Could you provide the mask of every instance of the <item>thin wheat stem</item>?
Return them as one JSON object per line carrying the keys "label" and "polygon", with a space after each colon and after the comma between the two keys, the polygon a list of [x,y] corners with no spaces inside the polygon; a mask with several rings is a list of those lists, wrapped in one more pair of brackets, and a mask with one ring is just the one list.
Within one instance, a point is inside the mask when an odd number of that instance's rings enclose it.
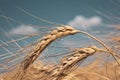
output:
{"label": "thin wheat stem", "polygon": [[117,56],[120,57],[115,53],[104,43],[100,40],[88,33],[83,31],[79,31],[79,33],[82,33],[87,35],[92,38],[98,42],[104,47],[107,48],[105,49],[109,51],[109,52],[117,62],[119,65],[120,67],[120,64],[117,58],[116,59]]}

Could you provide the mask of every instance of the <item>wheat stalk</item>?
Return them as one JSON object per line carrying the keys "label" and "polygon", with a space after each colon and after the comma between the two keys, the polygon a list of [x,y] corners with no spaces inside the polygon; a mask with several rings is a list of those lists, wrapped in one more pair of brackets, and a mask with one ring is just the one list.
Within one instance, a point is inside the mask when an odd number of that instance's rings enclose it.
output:
{"label": "wheat stalk", "polygon": [[[40,40],[39,42],[29,54],[28,52],[28,54],[25,58],[21,63],[19,69],[18,67],[19,70],[15,76],[12,78],[16,80],[21,80],[26,71],[26,70],[39,56],[46,47],[55,40],[64,36],[72,35],[77,33],[79,31],[77,30],[76,30],[73,28],[69,26],[65,26],[67,27],[60,27],[56,29],[58,30],[53,30],[51,33],[42,38],[41,42]],[[20,70],[20,74],[19,72]]]}
{"label": "wheat stalk", "polygon": [[[28,52],[28,54],[17,68],[17,70],[13,70],[13,71],[7,74],[7,75],[12,74],[13,76],[7,79],[0,76],[0,80],[24,80],[24,78],[23,78],[27,71],[27,70],[30,66],[39,56],[45,48],[49,45],[55,40],[64,36],[72,35],[77,33],[81,33],[87,35],[95,40],[101,44],[105,49],[100,49],[96,47],[80,48],[76,49],[72,55],[63,59],[60,64],[50,69],[51,68],[49,68],[45,70],[40,70],[43,71],[39,74],[44,76],[43,77],[42,80],[59,80],[63,79],[66,75],[71,70],[74,65],[78,63],[82,60],[86,58],[91,55],[93,55],[96,51],[109,52],[114,58],[117,62],[119,64],[118,60],[117,59],[118,56],[120,59],[119,55],[118,55],[111,50],[107,45],[100,40],[86,32],[82,31],[76,30],[70,26],[60,25],[54,23],[40,18],[31,14],[23,9],[19,8],[20,10],[33,17],[40,21],[44,22],[57,26],[62,26],[56,29],[58,30],[54,30],[49,34],[47,35],[40,41],[38,43],[34,48],[34,50],[33,48],[29,54]],[[11,18],[1,15],[2,17],[15,21],[17,21],[12,19]],[[16,42],[16,41],[15,39],[14,41],[11,41],[7,43]],[[36,80],[41,80],[39,79],[33,79]],[[34,80],[32,79],[28,78],[30,79],[28,80]],[[19,23],[21,24],[21,22],[16,22]],[[20,40],[22,39],[18,39],[17,41]],[[3,45],[1,44],[0,44],[1,47]],[[14,73],[14,74],[11,73],[15,72]],[[26,38],[21,38],[24,39]]]}
{"label": "wheat stalk", "polygon": [[28,69],[26,68],[35,61],[39,56],[44,49],[49,45],[51,44],[49,43],[51,43],[55,40],[64,36],[76,34],[78,31],[79,30],[76,30],[73,28],[69,26],[65,27],[60,27],[56,30],[53,30],[51,33],[44,37],[43,38],[37,45],[38,46],[35,46],[33,50],[28,54],[22,62],[23,63],[21,63],[24,68],[24,69]]}
{"label": "wheat stalk", "polygon": [[[77,30],[73,28],[70,26],[66,26],[64,27],[58,27],[57,30],[55,30],[51,31],[51,33],[42,38],[30,53],[28,53],[28,54],[21,63],[19,67],[18,66],[17,71],[15,75],[15,76],[12,77],[12,80],[22,80],[28,68],[39,56],[46,47],[50,45],[50,43],[51,43],[57,39],[60,38],[65,37],[63,36],[73,35],[77,33],[81,33],[85,34],[94,39],[104,46],[107,49],[105,50],[96,48],[96,47],[87,48],[79,49],[75,52],[75,54],[69,58],[68,58],[64,61],[60,64],[62,65],[57,66],[57,68],[55,67],[52,71],[51,75],[47,75],[46,77],[45,79],[42,80],[47,80],[46,78],[48,78],[49,78],[48,80],[61,80],[62,78],[61,74],[63,74],[64,69],[66,72],[70,68],[83,59],[84,59],[90,55],[94,54],[97,51],[103,51],[110,52],[113,56],[117,61],[116,57],[114,57],[115,56],[116,56],[114,52],[110,50],[110,48],[101,41],[93,36],[86,32]],[[68,59],[69,61],[66,60]],[[80,54],[81,53],[83,54]]]}
{"label": "wheat stalk", "polygon": [[108,52],[110,53],[118,64],[120,67],[120,64],[118,60],[119,57],[120,59],[120,56],[111,50],[104,42],[100,40],[88,33],[83,31],[80,31],[78,32],[86,35],[90,37],[100,43],[107,51]]}

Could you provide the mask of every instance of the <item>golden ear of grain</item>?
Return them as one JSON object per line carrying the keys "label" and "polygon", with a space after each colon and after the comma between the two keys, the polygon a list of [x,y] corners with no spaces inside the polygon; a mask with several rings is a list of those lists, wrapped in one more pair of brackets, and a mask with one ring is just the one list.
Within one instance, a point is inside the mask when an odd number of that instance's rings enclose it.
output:
{"label": "golden ear of grain", "polygon": [[64,36],[72,35],[77,33],[79,31],[69,26],[65,27],[58,27],[57,30],[50,31],[52,32],[44,37],[43,38],[38,44],[39,45],[36,45],[34,49],[28,54],[22,62],[22,65],[24,68],[25,69],[36,60],[45,48],[49,45],[51,44],[49,43],[51,43],[55,40]]}
{"label": "golden ear of grain", "polygon": [[[93,55],[96,51],[96,50],[89,47],[87,48],[80,48],[76,49],[72,55],[68,57],[64,58],[64,59],[60,64],[56,66],[52,69],[50,74],[46,76],[46,79],[44,80],[60,80],[64,79],[65,75],[66,77],[69,72],[70,70],[71,72],[72,67],[79,62],[84,59],[91,55]],[[47,70],[46,72],[48,72]]]}
{"label": "golden ear of grain", "polygon": [[[57,39],[62,37],[65,36],[72,35],[78,33],[78,30],[75,29],[69,26],[65,27],[58,27],[57,30],[55,30],[51,31],[51,33],[42,38],[42,40],[38,42],[38,44],[34,47],[33,51],[32,49],[30,53],[28,53],[27,57],[26,55],[23,61],[22,61],[19,67],[20,68],[17,73],[13,78],[12,80],[21,80],[24,75],[26,72],[26,71],[31,64],[33,64],[33,63],[39,56],[46,47],[50,45],[50,43],[51,43]],[[18,78],[18,74],[20,75],[19,76]],[[21,73],[23,74],[20,74],[19,73]]]}

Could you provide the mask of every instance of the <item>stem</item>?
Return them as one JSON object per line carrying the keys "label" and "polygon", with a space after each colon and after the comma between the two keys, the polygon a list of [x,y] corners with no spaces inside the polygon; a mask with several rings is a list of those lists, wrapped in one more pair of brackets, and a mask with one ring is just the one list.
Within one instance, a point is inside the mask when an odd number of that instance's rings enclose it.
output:
{"label": "stem", "polygon": [[119,56],[111,50],[104,42],[98,39],[92,35],[88,33],[83,31],[80,31],[78,32],[86,35],[90,37],[98,42],[104,47],[105,47],[107,51],[111,54],[118,64],[120,67],[120,64],[116,57],[117,56]]}

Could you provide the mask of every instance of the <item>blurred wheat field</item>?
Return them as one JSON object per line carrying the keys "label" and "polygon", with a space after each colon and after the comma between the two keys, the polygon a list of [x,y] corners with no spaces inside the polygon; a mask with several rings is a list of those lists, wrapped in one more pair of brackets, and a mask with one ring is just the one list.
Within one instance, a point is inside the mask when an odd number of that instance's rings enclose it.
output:
{"label": "blurred wheat field", "polygon": [[[33,17],[43,21],[43,22],[47,22],[51,24],[54,24],[55,27],[47,26],[49,27],[42,27],[36,26],[36,28],[41,31],[40,32],[16,36],[11,36],[5,30],[1,28],[0,30],[6,34],[8,36],[1,38],[0,43],[0,73],[0,80],[119,80],[120,78],[120,54],[119,56],[120,48],[120,41],[119,36],[114,36],[118,33],[119,35],[119,30],[116,30],[114,34],[110,35],[104,34],[103,33],[104,37],[99,37],[100,35],[94,34],[97,36],[93,36],[86,32],[81,30],[75,29],[73,27],[65,25],[58,25],[39,18],[23,10],[24,12]],[[2,16],[6,19],[9,19],[13,21],[13,19],[5,16]],[[101,39],[99,39],[95,38],[97,37]],[[100,41],[102,40],[103,42]],[[108,46],[105,45],[107,44]]]}

